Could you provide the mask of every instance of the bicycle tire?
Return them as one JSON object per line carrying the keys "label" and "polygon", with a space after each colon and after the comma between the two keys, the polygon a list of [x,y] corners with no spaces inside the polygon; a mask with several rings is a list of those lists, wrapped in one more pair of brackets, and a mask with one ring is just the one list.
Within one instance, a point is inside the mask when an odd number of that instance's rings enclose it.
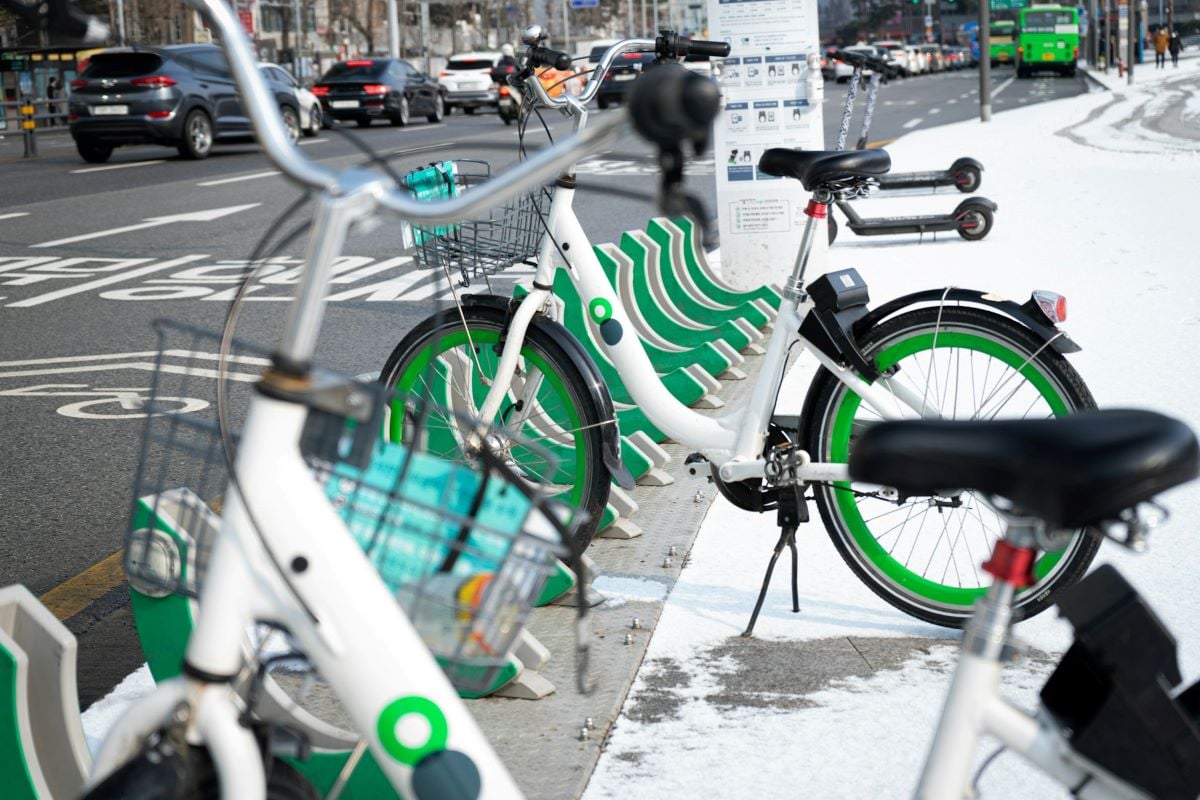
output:
{"label": "bicycle tire", "polygon": [[[537,403],[518,433],[551,451],[560,462],[553,476],[537,474],[541,458],[527,448],[512,447],[506,452],[520,472],[587,516],[587,521],[576,528],[581,550],[587,547],[596,533],[611,490],[610,477],[603,458],[602,426],[606,420],[588,388],[589,383],[562,347],[537,323],[527,330],[519,371],[531,381],[541,375],[535,394]],[[478,372],[491,379],[499,360],[498,344],[508,323],[503,309],[479,305],[468,305],[439,312],[417,325],[394,349],[381,372],[380,381],[395,391],[433,401],[436,405],[477,417],[487,389]],[[430,451],[452,458],[464,457],[457,439],[447,437],[430,443]],[[510,403],[503,404],[493,423],[503,423],[524,410],[523,398],[515,399],[510,390]],[[404,439],[398,416],[393,413],[387,435],[395,440]],[[469,386],[464,378],[468,372],[473,376]],[[456,386],[453,373],[460,377]]]}
{"label": "bicycle tire", "polygon": [[[932,396],[944,417],[961,419],[983,414],[999,418],[1059,415],[1096,406],[1081,377],[1062,355],[1022,326],[996,314],[968,307],[932,307],[910,311],[879,324],[858,338],[862,354],[881,369],[901,368],[892,380],[904,380],[923,397]],[[979,568],[993,545],[1002,520],[971,491],[952,498],[887,498],[864,487],[861,492],[848,482],[815,486],[815,498],[822,519],[837,550],[858,578],[882,599],[911,616],[945,627],[961,627],[972,613],[973,604],[991,582]],[[857,427],[880,417],[824,368],[811,385],[802,424],[805,447],[816,461],[845,462]],[[1017,596],[1015,617],[1028,618],[1052,605],[1055,592],[1072,584],[1084,574],[1101,542],[1084,531],[1075,531],[1063,551],[1041,554],[1034,569],[1039,582]],[[926,522],[936,509],[935,525],[926,533]],[[917,416],[897,401],[897,410]]]}

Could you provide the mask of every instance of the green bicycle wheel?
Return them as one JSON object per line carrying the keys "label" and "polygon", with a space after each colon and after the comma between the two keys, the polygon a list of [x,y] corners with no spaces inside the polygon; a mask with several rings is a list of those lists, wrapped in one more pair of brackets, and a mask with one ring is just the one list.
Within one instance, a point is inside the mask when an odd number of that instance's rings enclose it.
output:
{"label": "green bicycle wheel", "polygon": [[[1064,357],[1021,326],[1000,316],[976,308],[921,308],[893,318],[864,333],[858,345],[865,356],[882,370],[897,369],[888,380],[905,386],[947,419],[1044,418],[1096,407],[1090,391]],[[828,532],[843,559],[867,586],[889,603],[915,617],[946,627],[961,627],[991,580],[981,568],[1005,524],[985,499],[969,491],[943,497],[902,497],[883,488],[839,482],[815,487],[815,499]],[[845,463],[859,433],[881,417],[828,371],[822,369],[810,390],[803,424],[806,449],[817,461]],[[1082,531],[1075,531],[1062,551],[1041,553],[1035,567],[1037,583],[1017,596],[1017,618],[1032,616],[1052,604],[1054,593],[1079,579],[1094,556],[1100,541]],[[903,416],[917,418],[917,412],[895,400],[895,410]]]}
{"label": "green bicycle wheel", "polygon": [[[495,417],[486,421],[492,425],[486,437],[487,445],[499,449],[521,476],[553,496],[586,513],[588,521],[576,528],[580,546],[585,549],[595,534],[610,494],[610,478],[603,459],[602,425],[609,423],[588,389],[589,383],[559,344],[536,324],[527,331],[513,384]],[[478,305],[436,313],[414,328],[394,349],[379,378],[388,387],[409,396],[431,401],[437,409],[423,427],[427,451],[453,460],[466,458],[472,436],[464,429],[463,420],[477,419],[499,364],[502,338],[507,322],[504,310]],[[405,441],[406,425],[403,408],[398,403],[388,421],[387,436],[396,441]]]}

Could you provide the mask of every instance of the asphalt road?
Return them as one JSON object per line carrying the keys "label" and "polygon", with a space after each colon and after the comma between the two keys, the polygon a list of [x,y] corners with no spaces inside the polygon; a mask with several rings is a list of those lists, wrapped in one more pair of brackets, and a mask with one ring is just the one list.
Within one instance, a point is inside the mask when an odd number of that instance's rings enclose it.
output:
{"label": "asphalt road", "polygon": [[[40,595],[103,560],[122,547],[143,420],[131,398],[144,395],[151,382],[146,359],[158,346],[150,322],[161,317],[210,329],[219,328],[256,244],[265,234],[299,228],[299,235],[278,252],[277,273],[251,296],[239,322],[238,335],[261,348],[270,348],[281,327],[296,265],[304,252],[307,206],[284,222],[278,218],[300,196],[251,145],[221,147],[207,161],[187,162],[165,148],[120,148],[106,165],[85,164],[76,154],[68,136],[43,136],[38,160],[21,160],[19,136],[0,140],[0,361],[0,586],[19,581]],[[444,279],[404,259],[400,224],[382,217],[377,228],[356,234],[347,245],[327,316],[318,361],[351,375],[377,371],[406,330],[448,301]],[[306,155],[336,167],[363,160],[362,146],[387,157],[398,173],[444,158],[479,158],[501,168],[516,158],[516,132],[490,115],[452,116],[440,126],[419,122],[401,130],[380,125],[366,131],[327,132],[302,142]],[[654,214],[655,161],[639,142],[627,141],[581,166],[576,208],[594,242],[612,241]],[[870,140],[888,139],[917,128],[970,118],[976,113],[977,73],[967,71],[896,81],[882,88]],[[80,689],[84,708],[140,662],[123,588],[118,587],[67,620],[80,639]],[[1015,82],[1001,70],[995,74],[996,111],[1084,91],[1081,80],[1044,78]],[[825,127],[836,132],[845,87],[829,83],[826,90]],[[689,182],[701,196],[712,196],[712,158],[691,166]],[[212,398],[213,385],[194,384],[197,398]],[[546,139],[536,130],[529,140],[536,146]]]}

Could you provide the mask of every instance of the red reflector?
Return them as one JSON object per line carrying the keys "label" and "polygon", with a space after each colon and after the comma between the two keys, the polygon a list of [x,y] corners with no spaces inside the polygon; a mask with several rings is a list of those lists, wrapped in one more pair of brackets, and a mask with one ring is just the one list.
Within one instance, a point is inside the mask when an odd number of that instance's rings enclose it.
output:
{"label": "red reflector", "polygon": [[1067,302],[1065,297],[1060,296],[1057,301],[1055,307],[1057,316],[1060,322],[1065,322],[1067,318]]}
{"label": "red reflector", "polygon": [[350,61],[344,62],[347,67],[354,67],[371,66],[375,63],[371,60],[352,60]]}
{"label": "red reflector", "polygon": [[364,92],[368,95],[385,95],[389,93],[389,88],[387,85],[375,84],[369,84],[362,87]]}
{"label": "red reflector", "polygon": [[73,79],[70,83],[70,88],[73,90],[84,88],[86,87],[88,82],[83,79]]}
{"label": "red reflector", "polygon": [[330,89],[328,86],[321,86],[313,86],[310,90],[313,95],[319,97],[323,97],[328,96]]}
{"label": "red reflector", "polygon": [[1067,317],[1067,302],[1065,297],[1053,292],[1041,290],[1037,290],[1032,293],[1032,300],[1051,323],[1056,325],[1065,321]]}
{"label": "red reflector", "polygon": [[165,76],[152,76],[132,79],[131,83],[136,86],[159,88],[174,86],[176,83],[172,78]]}
{"label": "red reflector", "polygon": [[148,112],[146,116],[151,119],[164,119],[168,118],[172,115],[173,111],[156,111],[152,112]]}

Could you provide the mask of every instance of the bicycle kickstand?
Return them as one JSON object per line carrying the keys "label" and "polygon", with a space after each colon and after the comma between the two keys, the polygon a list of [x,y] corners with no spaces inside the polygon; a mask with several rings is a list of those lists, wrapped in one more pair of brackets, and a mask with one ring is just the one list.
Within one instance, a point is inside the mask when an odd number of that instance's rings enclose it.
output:
{"label": "bicycle kickstand", "polygon": [[751,637],[767,593],[776,563],[785,545],[789,548],[791,555],[791,583],[793,606],[792,613],[799,613],[798,572],[798,554],[795,536],[799,524],[809,520],[807,505],[803,496],[803,486],[797,484],[790,493],[785,490],[780,494],[777,517],[781,532],[768,564],[760,591],[747,628],[741,635],[747,638]]}

